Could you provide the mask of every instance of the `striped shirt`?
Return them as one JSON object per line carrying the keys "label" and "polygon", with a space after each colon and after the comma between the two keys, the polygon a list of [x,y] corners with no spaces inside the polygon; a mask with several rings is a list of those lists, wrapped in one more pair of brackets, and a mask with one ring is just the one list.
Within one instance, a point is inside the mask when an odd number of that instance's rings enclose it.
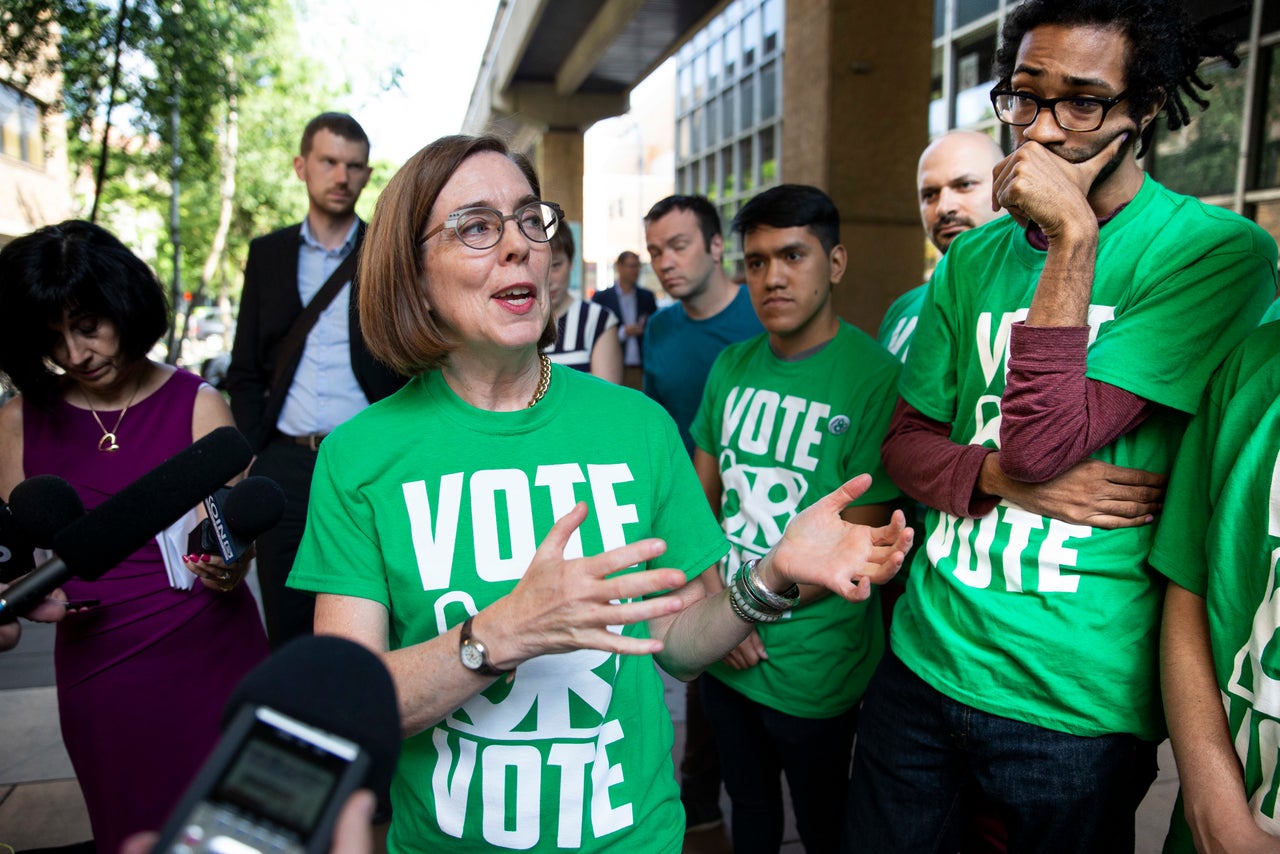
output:
{"label": "striped shirt", "polygon": [[557,341],[547,354],[553,363],[571,367],[590,373],[592,350],[597,340],[607,331],[617,328],[618,319],[610,310],[596,303],[575,299],[564,314],[557,319]]}

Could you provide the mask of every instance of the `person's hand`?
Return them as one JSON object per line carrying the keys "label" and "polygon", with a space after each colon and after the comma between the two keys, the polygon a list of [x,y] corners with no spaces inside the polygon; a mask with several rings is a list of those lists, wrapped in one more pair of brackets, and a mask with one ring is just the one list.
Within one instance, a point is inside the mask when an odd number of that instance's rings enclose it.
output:
{"label": "person's hand", "polygon": [[484,638],[494,667],[509,669],[535,656],[587,648],[622,654],[654,654],[664,649],[660,639],[622,637],[608,627],[638,623],[682,610],[683,602],[678,596],[667,595],[646,599],[640,598],[686,585],[685,573],[675,569],[657,569],[614,575],[627,568],[656,558],[666,551],[666,543],[653,537],[587,557],[565,559],[566,546],[587,515],[587,504],[580,502],[557,522],[538,548],[529,567],[512,592],[476,615],[476,634]]}
{"label": "person's hand", "polygon": [[640,337],[643,333],[644,326],[643,322],[638,322],[634,323],[629,323],[624,325],[625,335],[630,338]]}
{"label": "person's hand", "polygon": [[[1151,523],[1161,509],[1168,478],[1162,474],[1112,465],[1088,457],[1052,480],[1036,484],[1017,481],[1003,476],[997,493],[1006,500],[1033,513],[1070,523],[1108,529],[1138,526]],[[998,454],[990,454],[984,464],[998,466]]]}
{"label": "person's hand", "polygon": [[723,657],[723,661],[726,665],[736,670],[745,670],[757,664],[761,661],[768,659],[768,655],[758,631],[754,628],[747,636],[745,640]]}
{"label": "person's hand", "polygon": [[[65,603],[67,599],[66,594],[59,588],[51,592],[47,598],[24,617],[36,622],[55,622],[61,620],[66,614]],[[13,648],[19,643],[21,635],[21,627],[18,621],[0,625],[0,651],[5,651]],[[8,588],[8,584],[0,583],[0,594]]]}
{"label": "person's hand", "polygon": [[873,481],[870,475],[862,473],[808,507],[791,520],[778,543],[758,566],[762,579],[772,590],[781,591],[792,582],[820,585],[851,602],[863,601],[870,596],[873,584],[884,584],[898,572],[911,545],[913,535],[901,510],[895,510],[889,524],[876,528],[846,522],[839,514],[867,490]]}
{"label": "person's hand", "polygon": [[1120,152],[1131,136],[1123,132],[1091,157],[1078,163],[1069,161],[1037,141],[1027,140],[994,168],[992,188],[993,209],[1005,208],[1022,226],[1033,220],[1051,241],[1062,236],[1072,227],[1091,229],[1096,237],[1097,225],[1096,217],[1089,205],[1088,195],[1099,174]]}
{"label": "person's hand", "polygon": [[202,584],[209,589],[221,592],[227,592],[235,588],[243,579],[249,570],[252,559],[256,553],[256,546],[251,546],[238,561],[232,564],[225,563],[221,556],[205,554],[183,556],[184,565],[200,578]]}
{"label": "person's hand", "polygon": [[[368,789],[360,789],[353,793],[346,801],[336,820],[329,854],[373,854],[374,842],[371,822],[376,802],[374,795]],[[131,835],[121,845],[120,854],[151,854],[159,838],[158,832],[145,831]]]}

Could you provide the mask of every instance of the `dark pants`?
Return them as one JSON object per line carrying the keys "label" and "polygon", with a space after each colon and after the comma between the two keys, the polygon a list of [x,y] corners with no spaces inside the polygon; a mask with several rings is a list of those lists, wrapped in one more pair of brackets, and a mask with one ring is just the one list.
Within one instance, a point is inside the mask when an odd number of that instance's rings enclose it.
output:
{"label": "dark pants", "polygon": [[814,719],[791,716],[751,700],[709,675],[702,682],[704,708],[717,736],[725,785],[732,803],[731,837],[735,854],[778,854],[785,828],[781,776],[785,773],[800,839],[809,854],[835,852],[839,845],[848,780],[851,748],[857,717],[856,708],[832,718]]}
{"label": "dark pants", "polygon": [[318,455],[309,448],[278,439],[269,443],[259,452],[249,475],[270,477],[282,487],[286,497],[286,506],[280,524],[257,538],[257,565],[268,639],[273,650],[294,637],[313,634],[314,597],[310,594],[288,589],[285,585],[304,531],[312,476]]}
{"label": "dark pants", "polygon": [[721,776],[719,756],[714,731],[702,706],[701,685],[704,680],[712,678],[704,674],[686,684],[686,738],[680,769],[681,800],[697,815],[719,815]]}
{"label": "dark pants", "polygon": [[1009,852],[1133,852],[1135,839],[1134,814],[1156,774],[1156,744],[1125,733],[1085,738],[986,713],[950,699],[923,681],[891,653],[886,653],[863,699],[848,804],[844,852],[955,852],[970,813],[981,794],[1006,824]]}

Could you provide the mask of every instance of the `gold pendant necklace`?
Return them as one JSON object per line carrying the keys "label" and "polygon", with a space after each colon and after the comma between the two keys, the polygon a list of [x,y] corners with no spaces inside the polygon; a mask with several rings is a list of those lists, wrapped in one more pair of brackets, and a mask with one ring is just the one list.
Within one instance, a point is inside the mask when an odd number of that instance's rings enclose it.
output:
{"label": "gold pendant necklace", "polygon": [[530,408],[537,404],[543,397],[548,389],[551,373],[551,362],[548,356],[544,353],[539,353],[541,368],[539,383],[535,392],[528,404],[526,408]]}
{"label": "gold pendant necklace", "polygon": [[106,453],[113,453],[119,450],[117,434],[124,417],[141,387],[142,383],[140,379],[124,407],[121,411],[112,430],[108,431],[96,411],[89,395],[84,392],[84,396],[94,419],[104,434],[98,442],[98,451]]}

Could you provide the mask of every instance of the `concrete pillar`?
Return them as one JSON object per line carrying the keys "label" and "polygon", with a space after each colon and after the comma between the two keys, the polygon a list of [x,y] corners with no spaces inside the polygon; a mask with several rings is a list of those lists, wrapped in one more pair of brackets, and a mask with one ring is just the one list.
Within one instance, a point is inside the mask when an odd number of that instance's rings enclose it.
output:
{"label": "concrete pillar", "polygon": [[781,172],[783,181],[816,185],[830,194],[842,213],[842,239],[849,252],[849,268],[835,298],[840,316],[873,334],[892,299],[922,282],[925,246],[915,195],[915,165],[926,142],[933,4],[928,0],[896,0],[891,4],[875,4],[859,0],[787,0],[784,69],[784,116]]}
{"label": "concrete pillar", "polygon": [[582,131],[576,128],[548,129],[542,134],[535,148],[535,166],[541,181],[543,198],[558,203],[570,221],[582,222],[584,206],[583,195],[584,139]]}

